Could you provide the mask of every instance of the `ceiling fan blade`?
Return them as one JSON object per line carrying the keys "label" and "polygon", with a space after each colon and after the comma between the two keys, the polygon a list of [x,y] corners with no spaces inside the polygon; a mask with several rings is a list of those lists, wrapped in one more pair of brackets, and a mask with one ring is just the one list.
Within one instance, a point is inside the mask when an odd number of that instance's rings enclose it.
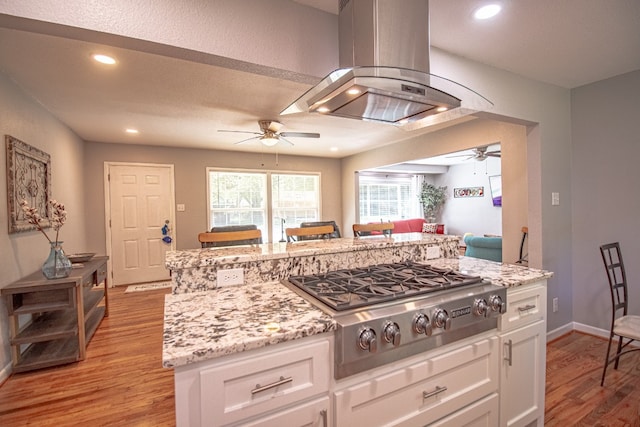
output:
{"label": "ceiling fan blade", "polygon": [[242,133],[249,134],[262,135],[262,133],[258,132],[249,131],[245,131],[227,130],[218,130],[218,132],[235,133]]}
{"label": "ceiling fan blade", "polygon": [[315,138],[319,138],[321,134],[317,133],[296,132],[283,132],[278,135],[285,137],[296,137]]}
{"label": "ceiling fan blade", "polygon": [[[234,145],[236,145],[244,143],[252,140],[256,140],[260,138],[260,136],[255,136],[257,137],[251,137],[234,143]],[[259,135],[261,135],[260,133]]]}
{"label": "ceiling fan blade", "polygon": [[279,134],[279,136],[278,140],[285,143],[291,145],[289,146],[294,146],[294,144],[290,141],[284,138],[282,134]]}
{"label": "ceiling fan blade", "polygon": [[445,156],[448,158],[463,157],[474,157],[473,155],[469,154],[462,154],[460,155]]}
{"label": "ceiling fan blade", "polygon": [[501,153],[499,152],[489,152],[485,153],[486,156],[495,157],[499,158],[501,157]]}

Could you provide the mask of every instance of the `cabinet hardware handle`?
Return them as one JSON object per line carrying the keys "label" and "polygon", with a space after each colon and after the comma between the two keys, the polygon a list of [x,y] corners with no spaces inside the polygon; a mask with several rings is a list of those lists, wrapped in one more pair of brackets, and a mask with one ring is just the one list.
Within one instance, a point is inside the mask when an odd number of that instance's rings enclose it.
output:
{"label": "cabinet hardware handle", "polygon": [[320,411],[320,413],[322,420],[322,425],[323,427],[327,427],[328,426],[327,421],[327,411],[328,410],[324,409]]}
{"label": "cabinet hardware handle", "polygon": [[507,353],[508,355],[503,359],[508,361],[508,366],[512,366],[512,341],[510,338],[506,344],[508,350]]}
{"label": "cabinet hardware handle", "polygon": [[440,387],[441,386],[436,386],[434,391],[429,392],[423,391],[423,399],[427,399],[431,397],[435,396],[447,390],[447,388],[446,386]]}
{"label": "cabinet hardware handle", "polygon": [[256,388],[252,390],[251,389],[251,394],[256,394],[279,386],[293,381],[293,377],[288,377],[286,378],[282,376],[281,375],[279,380],[269,384],[262,386],[260,384],[256,384]]}
{"label": "cabinet hardware handle", "polygon": [[536,308],[536,305],[532,305],[530,304],[523,307],[518,307],[518,311],[522,312],[524,311],[528,311]]}

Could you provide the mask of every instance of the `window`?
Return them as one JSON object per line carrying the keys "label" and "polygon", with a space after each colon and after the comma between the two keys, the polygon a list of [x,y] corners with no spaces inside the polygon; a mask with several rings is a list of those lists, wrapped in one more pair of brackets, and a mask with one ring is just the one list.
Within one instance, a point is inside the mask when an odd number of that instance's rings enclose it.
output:
{"label": "window", "polygon": [[217,226],[255,224],[262,232],[264,242],[282,239],[285,227],[297,227],[303,221],[317,221],[320,217],[320,174],[304,174],[219,170],[208,168],[208,229]]}
{"label": "window", "polygon": [[362,223],[395,220],[420,216],[418,212],[419,204],[416,194],[417,180],[415,176],[405,175],[392,175],[366,174],[360,173],[358,177],[359,197],[359,217],[358,222]]}

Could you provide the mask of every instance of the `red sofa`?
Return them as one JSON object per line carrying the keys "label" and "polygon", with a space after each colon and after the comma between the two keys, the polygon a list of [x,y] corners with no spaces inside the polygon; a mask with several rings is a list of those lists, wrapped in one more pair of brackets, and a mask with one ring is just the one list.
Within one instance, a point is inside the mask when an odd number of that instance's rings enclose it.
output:
{"label": "red sofa", "polygon": [[[392,234],[404,233],[417,232],[423,232],[423,228],[426,222],[424,218],[414,218],[416,219],[397,220],[392,222],[394,226]],[[444,234],[444,224],[432,224],[427,232],[431,232],[435,234]]]}

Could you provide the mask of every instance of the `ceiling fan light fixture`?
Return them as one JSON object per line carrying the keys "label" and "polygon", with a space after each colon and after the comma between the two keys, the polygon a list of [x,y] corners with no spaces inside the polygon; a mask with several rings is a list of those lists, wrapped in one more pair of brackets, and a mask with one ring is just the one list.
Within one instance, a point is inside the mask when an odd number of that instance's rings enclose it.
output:
{"label": "ceiling fan light fixture", "polygon": [[277,137],[273,136],[269,136],[265,135],[260,138],[261,143],[266,146],[270,147],[276,145],[279,141],[279,139]]}

